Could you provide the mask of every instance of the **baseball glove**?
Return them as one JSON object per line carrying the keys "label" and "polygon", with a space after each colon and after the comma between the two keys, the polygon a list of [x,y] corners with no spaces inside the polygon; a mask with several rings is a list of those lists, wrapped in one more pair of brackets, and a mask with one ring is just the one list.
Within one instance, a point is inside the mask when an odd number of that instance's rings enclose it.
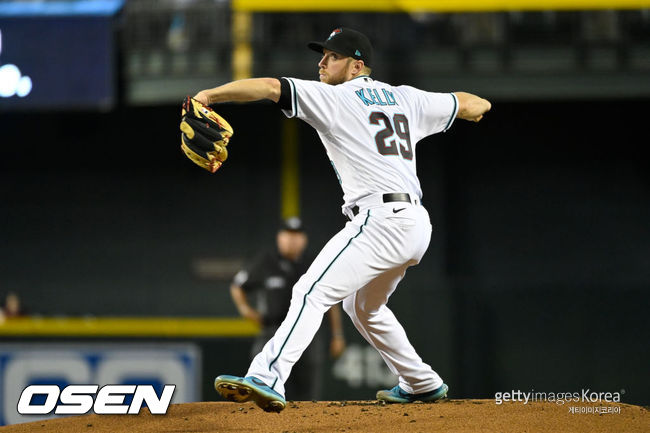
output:
{"label": "baseball glove", "polygon": [[181,148],[187,157],[196,164],[212,173],[216,172],[227,158],[228,154],[226,147],[234,131],[229,123],[209,107],[187,95],[182,105],[182,117],[180,125],[181,135]]}

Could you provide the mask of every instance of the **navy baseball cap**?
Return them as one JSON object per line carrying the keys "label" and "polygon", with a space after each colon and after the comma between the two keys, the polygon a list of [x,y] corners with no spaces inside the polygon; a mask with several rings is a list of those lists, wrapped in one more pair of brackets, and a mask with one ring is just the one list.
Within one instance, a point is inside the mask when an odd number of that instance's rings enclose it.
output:
{"label": "navy baseball cap", "polygon": [[372,63],[373,51],[370,41],[365,35],[355,30],[341,27],[333,30],[327,39],[323,43],[319,42],[313,41],[308,44],[309,48],[322,54],[324,49],[328,49],[340,54],[351,57],[358,60],[362,60],[366,66],[370,67]]}
{"label": "navy baseball cap", "polygon": [[297,232],[302,232],[304,231],[303,224],[300,218],[296,217],[292,217],[287,219],[283,220],[281,225],[280,230],[283,230]]}

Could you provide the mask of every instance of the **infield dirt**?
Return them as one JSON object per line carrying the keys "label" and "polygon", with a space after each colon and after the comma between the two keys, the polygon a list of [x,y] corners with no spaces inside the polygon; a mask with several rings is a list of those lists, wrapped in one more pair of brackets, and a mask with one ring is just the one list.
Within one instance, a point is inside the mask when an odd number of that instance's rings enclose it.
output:
{"label": "infield dirt", "polygon": [[55,433],[178,432],[211,432],[228,433],[232,432],[261,433],[334,433],[361,432],[365,433],[504,432],[617,432],[650,433],[650,417],[647,408],[619,403],[604,403],[596,407],[620,408],[620,413],[571,413],[569,406],[546,402],[495,404],[494,400],[445,400],[434,404],[383,405],[373,401],[341,402],[288,402],[287,408],[281,413],[266,413],[250,403],[211,402],[171,405],[167,415],[152,415],[145,409],[138,415],[85,415],[0,427],[0,433],[33,433],[48,432]]}

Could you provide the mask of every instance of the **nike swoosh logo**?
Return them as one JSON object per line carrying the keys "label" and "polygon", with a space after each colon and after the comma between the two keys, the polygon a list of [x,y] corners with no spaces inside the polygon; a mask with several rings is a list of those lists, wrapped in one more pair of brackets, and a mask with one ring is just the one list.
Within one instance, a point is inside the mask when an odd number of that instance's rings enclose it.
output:
{"label": "nike swoosh logo", "polygon": [[397,209],[393,208],[393,213],[397,213],[402,211],[406,209],[407,208],[403,208]]}
{"label": "nike swoosh logo", "polygon": [[259,379],[255,377],[251,377],[249,380],[257,385],[262,386],[267,386],[266,383],[265,383]]}

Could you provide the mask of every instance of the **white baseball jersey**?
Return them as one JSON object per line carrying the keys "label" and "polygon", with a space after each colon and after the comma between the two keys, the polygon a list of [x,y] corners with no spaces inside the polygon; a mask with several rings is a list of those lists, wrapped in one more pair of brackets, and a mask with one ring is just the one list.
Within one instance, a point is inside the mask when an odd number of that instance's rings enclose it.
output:
{"label": "white baseball jersey", "polygon": [[435,93],[423,91],[409,86],[392,86],[365,76],[361,76],[336,86],[319,82],[287,78],[291,87],[291,109],[282,111],[289,117],[296,117],[305,121],[317,130],[339,179],[344,193],[344,209],[353,206],[360,198],[372,193],[407,192],[421,199],[422,193],[416,170],[416,143],[425,137],[448,129],[456,117],[458,106],[456,96],[452,93]]}
{"label": "white baseball jersey", "polygon": [[[419,263],[429,245],[432,229],[427,211],[420,203],[422,193],[416,173],[415,144],[424,137],[448,129],[457,115],[458,102],[454,94],[430,93],[406,86],[395,87],[363,76],[335,86],[323,83],[288,78],[291,107],[286,97],[287,85],[283,82],[282,106],[286,115],[303,119],[317,130],[336,171],[344,192],[344,212],[351,220],[323,248],[307,271],[293,287],[291,304],[284,320],[273,337],[253,360],[246,375],[257,378],[282,395],[292,368],[309,344],[319,327],[324,313],[339,301],[359,332],[380,354],[388,367],[398,378],[399,387],[405,392],[415,394],[427,393],[440,388],[443,382],[440,376],[419,357],[398,320],[386,304],[409,267]],[[412,195],[410,201],[392,201],[383,199],[386,193],[407,193]],[[357,212],[350,211],[352,206],[357,206]]]}

